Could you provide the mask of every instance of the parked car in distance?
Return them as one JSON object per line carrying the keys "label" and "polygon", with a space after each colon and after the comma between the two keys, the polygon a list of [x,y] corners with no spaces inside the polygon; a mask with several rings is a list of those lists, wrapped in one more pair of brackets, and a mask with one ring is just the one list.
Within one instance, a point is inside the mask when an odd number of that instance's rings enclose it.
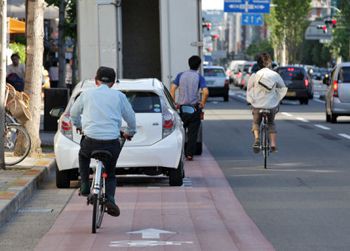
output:
{"label": "parked car in distance", "polygon": [[[137,132],[131,141],[127,141],[124,146],[119,157],[116,167],[116,174],[131,174],[164,175],[169,176],[169,184],[172,186],[181,186],[184,175],[184,171],[183,167],[184,155],[185,134],[183,124],[168,90],[161,82],[156,79],[140,79],[136,80],[121,80],[112,87],[125,93],[135,112],[137,125]],[[78,170],[79,164],[78,157],[81,135],[77,134],[75,126],[71,123],[70,112],[72,105],[80,93],[85,90],[96,87],[94,80],[86,80],[78,83],[73,92],[66,108],[59,118],[58,130],[54,138],[54,146],[56,170],[56,184],[58,188],[66,188],[70,186],[70,181],[78,179]],[[122,128],[126,126],[123,120]]]}
{"label": "parked car in distance", "polygon": [[238,82],[238,87],[245,90],[247,89],[247,84],[250,77],[252,73],[252,69],[254,65],[255,63],[256,65],[256,61],[249,61],[244,64],[242,68],[242,73],[240,77],[237,82]]}
{"label": "parked car in distance", "polygon": [[241,74],[241,69],[243,65],[246,61],[247,60],[234,60],[230,62],[229,66],[227,71],[230,83],[231,83],[236,86],[237,86],[237,78],[239,78]]}
{"label": "parked car in distance", "polygon": [[223,97],[223,98],[226,103],[229,99],[229,80],[225,73],[225,69],[223,67],[219,66],[205,66],[204,68],[203,66],[204,72],[204,76],[209,92],[209,97]]}
{"label": "parked car in distance", "polygon": [[301,66],[295,66],[291,65],[289,66],[283,66],[275,68],[275,72],[279,73],[288,89],[287,93],[284,99],[295,100],[299,100],[300,104],[308,104],[309,100],[313,98],[313,83],[312,79],[305,68]]}
{"label": "parked car in distance", "polygon": [[323,82],[329,86],[326,92],[325,99],[325,105],[326,121],[328,122],[337,123],[337,116],[350,116],[350,62],[346,62],[336,65],[332,71],[330,77],[326,76]]}

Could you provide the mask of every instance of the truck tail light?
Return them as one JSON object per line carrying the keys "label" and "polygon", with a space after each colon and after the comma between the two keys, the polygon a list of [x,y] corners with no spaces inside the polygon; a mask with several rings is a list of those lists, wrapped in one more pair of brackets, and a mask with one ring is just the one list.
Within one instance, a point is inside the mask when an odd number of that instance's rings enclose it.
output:
{"label": "truck tail light", "polygon": [[306,78],[304,81],[305,88],[306,87],[310,86],[309,85],[309,82]]}

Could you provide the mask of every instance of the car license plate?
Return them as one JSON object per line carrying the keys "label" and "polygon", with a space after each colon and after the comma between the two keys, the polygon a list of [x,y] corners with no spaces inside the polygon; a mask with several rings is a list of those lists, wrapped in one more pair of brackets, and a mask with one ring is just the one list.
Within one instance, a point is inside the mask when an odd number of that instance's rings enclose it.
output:
{"label": "car license plate", "polygon": [[296,96],[296,92],[292,91],[294,92],[290,91],[292,92],[287,92],[286,96],[289,97],[295,97]]}
{"label": "car license plate", "polygon": [[206,81],[206,84],[209,86],[213,86],[215,82],[216,81]]}

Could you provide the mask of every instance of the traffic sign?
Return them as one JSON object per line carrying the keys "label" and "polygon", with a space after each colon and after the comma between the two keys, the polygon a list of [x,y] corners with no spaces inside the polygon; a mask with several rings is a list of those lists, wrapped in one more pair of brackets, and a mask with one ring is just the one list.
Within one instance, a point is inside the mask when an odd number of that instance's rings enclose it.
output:
{"label": "traffic sign", "polygon": [[225,0],[224,5],[224,12],[229,12],[248,13],[269,13],[270,11],[270,0]]}
{"label": "traffic sign", "polygon": [[264,22],[263,21],[263,16],[260,14],[248,14],[244,13],[242,14],[241,25],[244,26],[262,26]]}

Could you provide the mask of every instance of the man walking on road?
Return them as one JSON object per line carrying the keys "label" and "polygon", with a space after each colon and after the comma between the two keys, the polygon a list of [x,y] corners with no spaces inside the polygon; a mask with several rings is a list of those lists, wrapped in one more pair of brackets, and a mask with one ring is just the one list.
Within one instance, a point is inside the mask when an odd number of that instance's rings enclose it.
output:
{"label": "man walking on road", "polygon": [[[179,89],[179,93],[177,103],[180,109],[180,113],[187,135],[187,146],[185,150],[185,155],[188,160],[192,160],[195,152],[196,146],[197,137],[201,122],[201,116],[202,110],[205,106],[209,93],[204,77],[198,73],[199,68],[201,64],[201,58],[195,55],[189,58],[188,62],[190,70],[183,72],[179,73],[176,78],[171,85],[170,92],[172,97],[176,102],[176,90]],[[194,109],[181,109],[189,106]],[[202,92],[202,97],[200,100],[200,89]]]}
{"label": "man walking on road", "polygon": [[129,140],[136,132],[136,125],[135,114],[125,95],[121,92],[110,88],[114,85],[116,74],[112,68],[104,67],[100,67],[96,74],[95,81],[97,88],[93,88],[82,92],[73,105],[71,109],[71,117],[73,124],[84,134],[80,143],[79,160],[79,168],[81,179],[80,195],[87,196],[90,194],[89,180],[89,172],[91,153],[96,150],[106,150],[110,152],[113,157],[108,163],[104,163],[107,172],[106,187],[106,193],[107,201],[106,203],[107,213],[115,217],[119,216],[120,211],[115,202],[115,193],[116,185],[115,168],[121,149],[119,140],[121,124],[123,118],[127,123],[128,127],[123,136]]}

